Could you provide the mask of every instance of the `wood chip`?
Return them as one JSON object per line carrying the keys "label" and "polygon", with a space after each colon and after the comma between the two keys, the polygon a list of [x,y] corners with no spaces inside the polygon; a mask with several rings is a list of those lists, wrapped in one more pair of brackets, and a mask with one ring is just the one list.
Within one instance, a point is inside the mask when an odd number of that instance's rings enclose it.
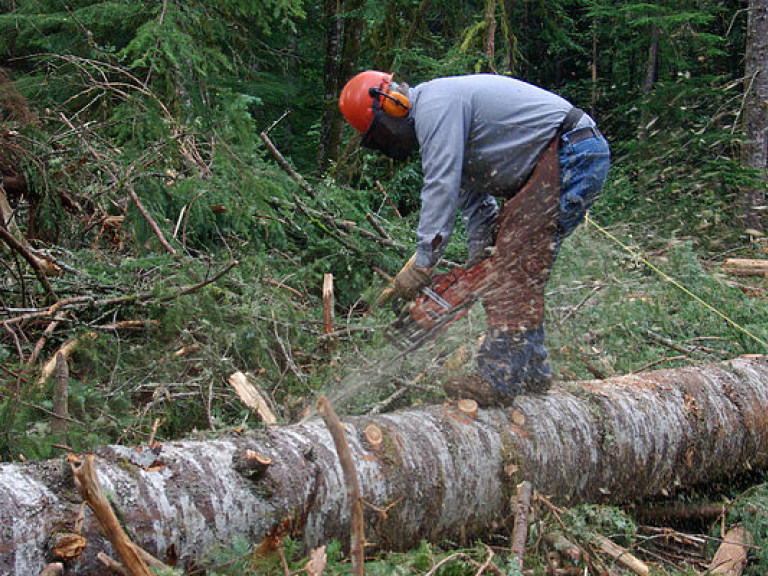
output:
{"label": "wood chip", "polygon": [[228,382],[232,387],[242,402],[257,413],[262,420],[269,426],[277,426],[278,420],[268,403],[265,397],[249,380],[245,373],[239,371],[234,373],[228,378]]}

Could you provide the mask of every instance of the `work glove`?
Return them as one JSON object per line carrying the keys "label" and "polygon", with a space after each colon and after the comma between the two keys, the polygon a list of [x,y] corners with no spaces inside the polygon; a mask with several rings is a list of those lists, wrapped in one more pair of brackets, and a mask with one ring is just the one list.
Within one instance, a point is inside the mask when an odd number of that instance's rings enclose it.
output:
{"label": "work glove", "polygon": [[412,265],[405,268],[399,272],[395,278],[393,287],[396,296],[405,300],[411,300],[416,296],[420,289],[430,284],[432,279],[432,273],[430,269]]}

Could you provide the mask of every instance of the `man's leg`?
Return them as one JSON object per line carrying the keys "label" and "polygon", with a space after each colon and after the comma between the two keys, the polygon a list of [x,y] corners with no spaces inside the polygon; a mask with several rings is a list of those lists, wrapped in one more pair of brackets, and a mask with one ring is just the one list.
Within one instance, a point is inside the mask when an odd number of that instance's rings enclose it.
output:
{"label": "man's leg", "polygon": [[555,258],[563,240],[583,221],[587,211],[601,192],[608,173],[610,162],[610,153],[608,143],[601,135],[571,144],[566,133],[559,151],[559,159],[561,175],[561,190],[559,212],[559,221],[555,244]]}
{"label": "man's leg", "polygon": [[541,390],[547,387],[552,376],[544,340],[544,292],[552,266],[558,221],[560,178],[557,141],[555,138],[541,156],[536,168],[523,188],[513,197],[505,202],[499,214],[493,277],[489,290],[483,301],[487,316],[488,330],[478,350],[478,374],[495,389],[510,396],[518,393],[524,388]]}

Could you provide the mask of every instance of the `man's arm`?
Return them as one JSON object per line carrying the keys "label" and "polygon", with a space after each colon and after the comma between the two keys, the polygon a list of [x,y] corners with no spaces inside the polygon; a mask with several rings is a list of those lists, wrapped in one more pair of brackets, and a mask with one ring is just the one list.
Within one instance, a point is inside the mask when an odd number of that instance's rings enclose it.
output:
{"label": "man's arm", "polygon": [[417,236],[416,265],[423,268],[431,268],[440,257],[452,233],[459,203],[459,196],[465,147],[471,124],[471,112],[469,105],[457,98],[445,97],[424,98],[419,101],[416,117],[416,129],[420,144],[424,181],[421,193],[421,209]]}

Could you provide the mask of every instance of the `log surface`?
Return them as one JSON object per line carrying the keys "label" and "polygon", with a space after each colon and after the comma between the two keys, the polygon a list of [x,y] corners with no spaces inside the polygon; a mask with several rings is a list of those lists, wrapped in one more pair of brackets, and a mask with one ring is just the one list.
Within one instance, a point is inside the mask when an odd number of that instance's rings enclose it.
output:
{"label": "log surface", "polygon": [[[347,438],[355,462],[362,498],[380,510],[387,509],[386,519],[372,507],[366,507],[366,533],[370,542],[389,549],[408,549],[421,539],[436,540],[483,537],[508,517],[510,496],[523,479],[564,505],[580,502],[625,502],[768,465],[768,361],[763,358],[740,358],[728,363],[558,385],[545,395],[517,397],[514,407],[479,411],[473,420],[451,406],[432,406],[381,415],[345,419]],[[240,535],[255,543],[278,524],[289,521],[291,534],[308,550],[334,538],[349,541],[349,517],[343,476],[329,432],[321,420],[316,420],[246,436],[165,444],[154,459],[129,447],[111,446],[97,451],[96,466],[101,483],[137,543],[162,560],[171,545],[183,564]],[[39,573],[49,560],[50,537],[73,522],[80,502],[65,459],[0,466],[0,575]],[[68,566],[72,574],[95,573],[97,552],[112,552],[89,513],[82,527],[89,544],[79,564]],[[233,456],[249,448],[273,460],[265,475],[256,481],[242,476],[233,465]],[[371,447],[364,432],[371,423],[380,429],[383,441]]]}

